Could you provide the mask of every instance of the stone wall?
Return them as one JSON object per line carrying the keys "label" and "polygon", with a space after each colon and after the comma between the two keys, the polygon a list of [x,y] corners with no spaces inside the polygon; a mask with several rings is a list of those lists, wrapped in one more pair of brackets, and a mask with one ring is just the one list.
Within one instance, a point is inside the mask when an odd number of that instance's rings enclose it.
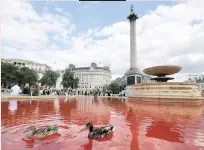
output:
{"label": "stone wall", "polygon": [[170,82],[166,82],[164,83],[151,83],[145,84],[145,83],[133,85],[129,90],[129,94],[128,97],[137,98],[137,100],[146,101],[156,101],[175,102],[194,102],[203,103],[204,97],[203,98],[199,89],[199,85],[195,83],[188,83]]}

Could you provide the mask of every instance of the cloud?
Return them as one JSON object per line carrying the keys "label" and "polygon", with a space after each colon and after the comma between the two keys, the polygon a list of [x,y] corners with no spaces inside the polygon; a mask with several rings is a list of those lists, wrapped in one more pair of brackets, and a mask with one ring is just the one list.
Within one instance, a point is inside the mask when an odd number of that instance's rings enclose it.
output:
{"label": "cloud", "polygon": [[[54,14],[48,10],[39,14],[30,3],[24,1],[22,2],[14,1],[11,6],[6,0],[3,12],[3,23],[2,27],[3,47],[3,58],[14,57],[45,63],[59,69],[67,67],[71,62],[77,66],[85,66],[90,65],[91,62],[102,62],[105,64],[110,64],[111,70],[114,78],[122,75],[128,70],[129,66],[130,45],[129,40],[129,25],[128,20],[124,22],[116,22],[102,28],[88,29],[87,32],[72,35],[73,31],[77,31],[74,24],[72,24],[67,16],[63,14],[63,9],[57,7],[55,11],[60,11],[60,14]],[[204,46],[204,0],[199,0],[195,1],[189,0],[187,1],[178,3],[172,6],[159,5],[155,10],[146,14],[137,20],[137,62],[138,66],[141,71],[146,67],[157,65],[180,65],[183,69],[180,74],[174,76],[182,80],[190,73],[199,73],[203,72],[204,58],[203,48]],[[53,62],[57,62],[55,66]]]}
{"label": "cloud", "polygon": [[50,41],[48,34],[52,34],[52,37],[55,37],[56,39],[60,39],[64,41],[68,40],[71,33],[75,30],[75,26],[68,21],[70,20],[66,17],[61,15],[52,14],[46,9],[41,13],[43,14],[38,14],[31,4],[25,1],[20,1],[16,0],[14,1],[8,0],[10,1],[5,1],[3,7],[3,15],[1,33],[2,31],[2,36],[3,40],[10,43],[10,45],[19,45],[24,46],[29,49],[29,48],[34,49],[44,48],[51,44]]}

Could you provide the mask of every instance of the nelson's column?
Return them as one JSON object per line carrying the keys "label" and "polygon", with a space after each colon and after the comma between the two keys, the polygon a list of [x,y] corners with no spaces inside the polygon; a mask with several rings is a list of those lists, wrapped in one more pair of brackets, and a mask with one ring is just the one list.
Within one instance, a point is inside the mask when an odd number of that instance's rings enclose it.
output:
{"label": "nelson's column", "polygon": [[138,18],[136,14],[134,12],[133,5],[131,5],[130,13],[131,14],[127,17],[130,23],[130,66],[129,70],[125,73],[126,79],[126,86],[130,86],[134,84],[141,83],[142,78],[142,74],[137,67],[137,63],[136,58],[137,54],[136,45],[136,21]]}

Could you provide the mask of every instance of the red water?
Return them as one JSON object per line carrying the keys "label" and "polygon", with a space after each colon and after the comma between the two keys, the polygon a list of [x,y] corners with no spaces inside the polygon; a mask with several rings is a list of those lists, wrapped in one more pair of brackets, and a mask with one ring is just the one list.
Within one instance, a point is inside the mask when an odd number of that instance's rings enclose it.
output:
{"label": "red water", "polygon": [[[199,150],[204,149],[204,106],[200,107],[171,105],[162,105],[139,103],[132,100],[85,97],[79,97],[67,99],[22,101],[1,102],[1,145],[3,150],[24,150],[28,149],[51,150],[132,150]],[[112,124],[116,126],[114,133],[103,139],[99,140],[92,140],[87,138],[88,130],[80,133],[77,132],[85,126],[84,125],[90,121],[96,126],[100,126],[110,124]],[[44,126],[53,125],[57,124],[59,128],[59,133],[43,139],[29,140],[25,138],[25,134],[24,132],[29,125],[34,125],[38,128]]]}

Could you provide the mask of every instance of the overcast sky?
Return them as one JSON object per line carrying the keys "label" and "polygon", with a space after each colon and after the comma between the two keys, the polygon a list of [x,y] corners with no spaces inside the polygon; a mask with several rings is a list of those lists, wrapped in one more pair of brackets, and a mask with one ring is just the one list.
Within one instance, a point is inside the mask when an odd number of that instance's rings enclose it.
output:
{"label": "overcast sky", "polygon": [[138,68],[142,71],[144,68],[156,65],[178,65],[182,67],[182,71],[175,76],[177,81],[185,80],[189,74],[201,74],[204,70],[204,0],[189,0],[182,2],[129,2],[65,2],[30,2],[14,0],[5,0],[3,4],[3,15],[2,19],[3,23],[1,27],[2,43],[2,58],[16,58],[30,60],[41,63],[45,63],[56,69],[65,69],[71,62],[78,67],[85,66],[89,66],[91,62],[99,63],[110,66],[113,75],[113,79],[123,75],[128,69],[130,65],[129,23],[127,17],[129,13],[130,5],[133,4],[135,11],[139,16],[136,27],[137,41],[137,60]]}

